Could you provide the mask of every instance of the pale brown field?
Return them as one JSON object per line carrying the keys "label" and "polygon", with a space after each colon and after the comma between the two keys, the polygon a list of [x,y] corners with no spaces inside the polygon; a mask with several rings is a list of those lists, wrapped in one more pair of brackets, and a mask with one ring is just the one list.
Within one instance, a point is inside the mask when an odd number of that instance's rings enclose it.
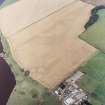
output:
{"label": "pale brown field", "polygon": [[37,23],[33,24],[21,31],[11,35],[12,34],[5,35],[8,41],[11,48],[11,51],[15,60],[16,60],[18,64],[26,70],[30,70],[30,76],[34,79],[38,81],[48,88],[52,89],[68,76],[84,61],[96,51],[96,49],[90,46],[86,43],[78,38],[79,34],[84,31],[84,25],[88,19],[90,15],[90,12],[93,7],[93,6],[84,3],[80,1],[73,2],[72,5],[69,5],[57,12],[51,15]]}
{"label": "pale brown field", "polygon": [[20,0],[15,3],[2,9],[1,11],[0,9],[0,28],[2,29],[3,33],[9,35],[7,34],[12,34],[22,29],[23,28],[24,28],[33,23],[39,21],[43,18],[44,18],[49,15],[55,12],[56,11],[60,11],[58,10],[73,2],[78,1],[76,0]]}

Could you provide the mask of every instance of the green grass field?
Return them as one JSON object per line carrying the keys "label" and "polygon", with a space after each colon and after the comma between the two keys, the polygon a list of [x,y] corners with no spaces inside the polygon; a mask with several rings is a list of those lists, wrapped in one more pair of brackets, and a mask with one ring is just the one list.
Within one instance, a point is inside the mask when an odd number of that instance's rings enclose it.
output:
{"label": "green grass field", "polygon": [[98,21],[92,25],[85,31],[80,35],[80,38],[87,42],[91,45],[101,51],[98,53],[93,57],[85,64],[80,67],[80,71],[81,70],[86,73],[80,81],[79,85],[85,90],[89,92],[90,93],[90,97],[93,104],[94,105],[101,105],[103,102],[105,105],[105,9],[102,9],[97,12],[97,13],[99,17]]}
{"label": "green grass field", "polygon": [[105,52],[105,9],[101,9],[103,10],[99,10],[97,13],[99,16],[99,18],[97,22],[89,27],[87,30],[80,35],[80,38],[84,40],[98,49],[104,52]]}
{"label": "green grass field", "polygon": [[80,82],[80,86],[85,90],[89,90],[87,91],[95,98],[96,98],[102,102],[105,103],[105,54],[104,54],[100,52],[100,53],[97,54],[93,57],[84,65],[80,67],[81,70],[86,73],[85,76],[84,75]]}
{"label": "green grass field", "polygon": [[91,96],[90,98],[92,105],[102,105],[101,101]]}

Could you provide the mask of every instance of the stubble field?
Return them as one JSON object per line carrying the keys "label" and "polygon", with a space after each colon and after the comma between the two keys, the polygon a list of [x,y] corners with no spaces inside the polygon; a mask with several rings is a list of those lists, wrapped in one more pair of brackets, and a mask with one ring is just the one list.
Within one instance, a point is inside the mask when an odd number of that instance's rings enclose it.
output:
{"label": "stubble field", "polygon": [[36,80],[48,88],[52,89],[53,88],[57,85],[64,79],[72,72],[83,62],[97,50],[78,38],[79,34],[84,31],[84,25],[88,19],[90,15],[90,12],[93,7],[93,6],[84,3],[80,1],[77,1],[69,5],[61,10],[51,15],[39,22],[33,24],[21,31],[14,34],[5,35],[8,41],[11,48],[12,54],[19,65],[25,69],[30,71],[30,74],[33,79]]}

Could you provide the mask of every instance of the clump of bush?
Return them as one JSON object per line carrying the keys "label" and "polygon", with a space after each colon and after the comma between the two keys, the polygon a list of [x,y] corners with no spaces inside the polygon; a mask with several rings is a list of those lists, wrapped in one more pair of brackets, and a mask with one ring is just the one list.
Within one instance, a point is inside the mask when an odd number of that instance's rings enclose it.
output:
{"label": "clump of bush", "polygon": [[97,13],[99,10],[104,9],[105,9],[105,6],[101,5],[102,6],[96,6],[93,10],[92,8],[91,15],[89,21],[84,25],[86,26],[84,26],[86,30],[92,25],[96,22],[97,22],[98,18],[99,20],[99,15]]}
{"label": "clump of bush", "polygon": [[105,6],[103,5],[99,6],[96,6],[96,7],[92,9],[91,14],[93,15],[97,14],[98,11],[102,9],[105,9]]}
{"label": "clump of bush", "polygon": [[92,15],[89,20],[85,25],[85,28],[86,30],[92,25],[96,22],[97,22],[97,21],[99,17],[97,14],[96,15]]}
{"label": "clump of bush", "polygon": [[24,72],[24,69],[20,69],[21,72]]}
{"label": "clump of bush", "polygon": [[30,72],[31,71],[26,70],[28,71],[24,71],[24,75],[27,76],[29,76]]}

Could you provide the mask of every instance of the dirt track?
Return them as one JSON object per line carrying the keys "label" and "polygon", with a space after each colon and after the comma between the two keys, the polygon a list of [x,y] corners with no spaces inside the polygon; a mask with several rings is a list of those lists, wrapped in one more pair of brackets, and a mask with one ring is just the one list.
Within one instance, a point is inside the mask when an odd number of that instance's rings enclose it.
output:
{"label": "dirt track", "polygon": [[81,1],[94,5],[105,5],[105,0],[81,0]]}

